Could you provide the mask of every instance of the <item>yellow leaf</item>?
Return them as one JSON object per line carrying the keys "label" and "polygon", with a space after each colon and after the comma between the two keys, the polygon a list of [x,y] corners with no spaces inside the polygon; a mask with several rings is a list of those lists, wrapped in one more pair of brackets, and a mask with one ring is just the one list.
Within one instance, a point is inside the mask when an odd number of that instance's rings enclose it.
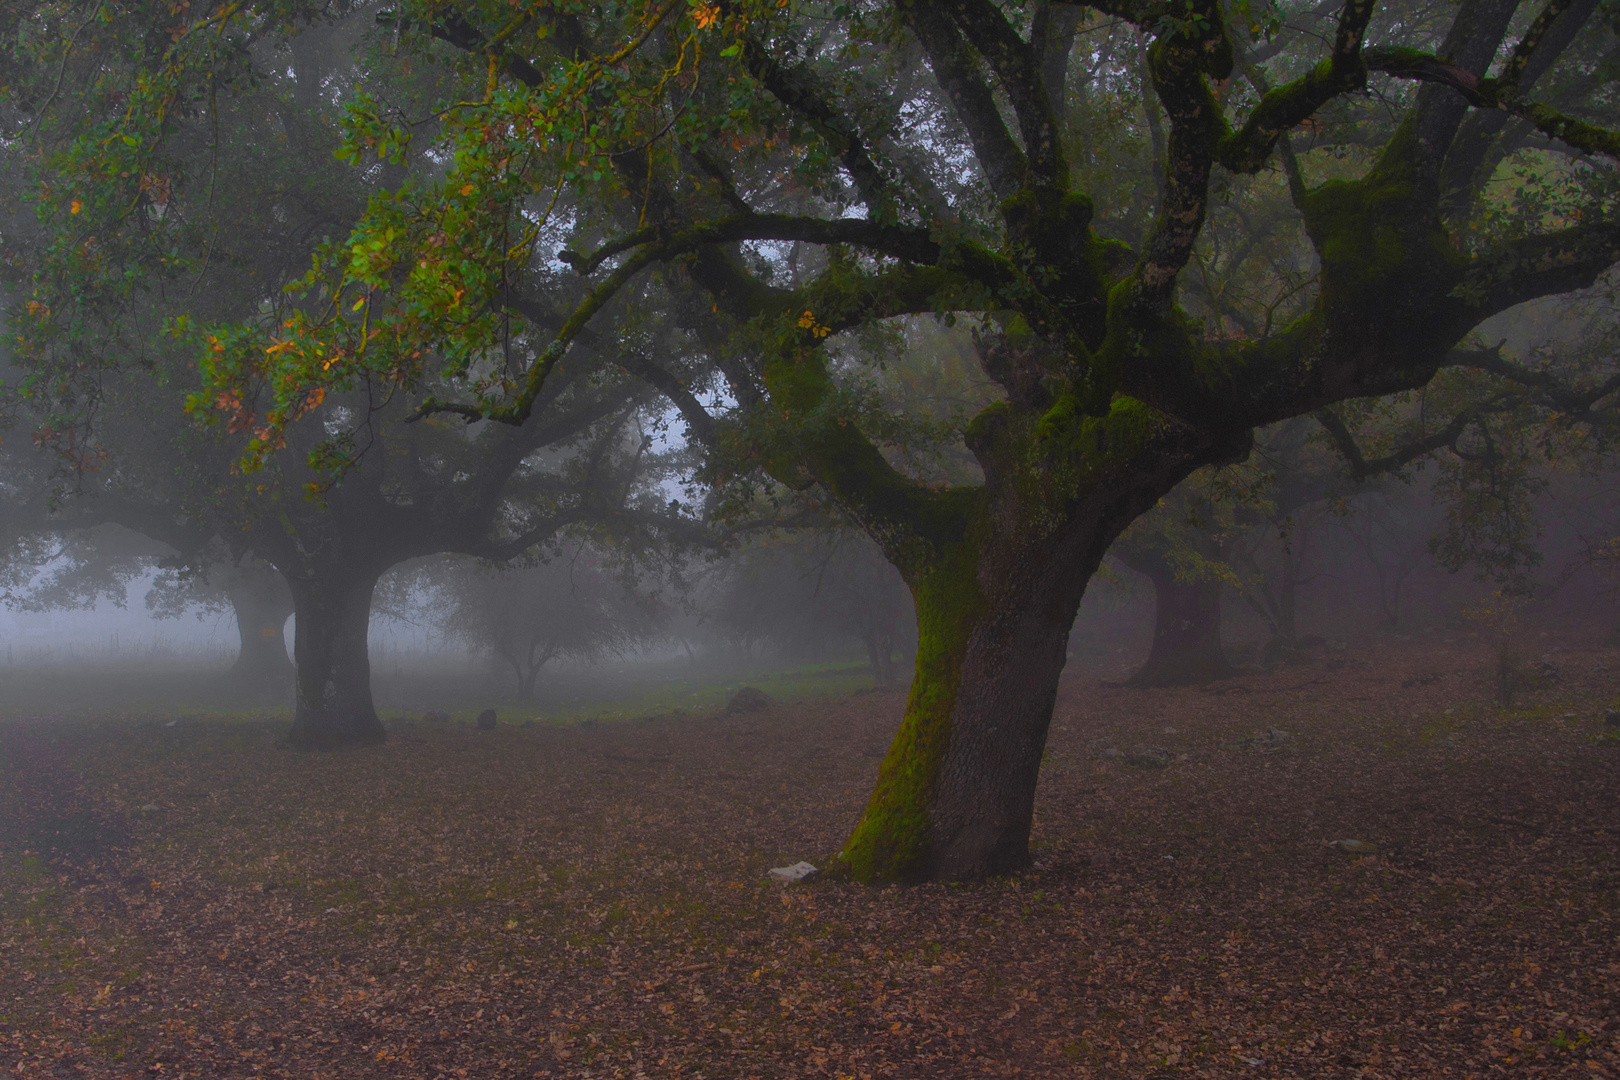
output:
{"label": "yellow leaf", "polygon": [[362,297],[356,301],[351,310],[358,311],[366,302],[366,297]]}

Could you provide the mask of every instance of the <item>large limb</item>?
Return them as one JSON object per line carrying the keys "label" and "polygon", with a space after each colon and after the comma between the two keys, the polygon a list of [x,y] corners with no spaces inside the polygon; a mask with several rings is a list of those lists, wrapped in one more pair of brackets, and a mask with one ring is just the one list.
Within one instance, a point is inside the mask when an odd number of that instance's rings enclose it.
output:
{"label": "large limb", "polygon": [[1494,109],[1526,121],[1543,134],[1584,152],[1601,155],[1620,160],[1620,134],[1585,122],[1544,104],[1523,100],[1497,80],[1483,77],[1433,55],[1409,49],[1389,48],[1367,51],[1368,68],[1399,78],[1410,79],[1457,91],[1453,96],[1459,112],[1470,105],[1483,109]]}
{"label": "large limb", "polygon": [[1030,164],[1003,121],[994,94],[975,55],[948,14],[926,0],[904,0],[898,6],[924,49],[935,77],[969,136],[976,158],[997,198],[1006,199],[1026,185]]}
{"label": "large limb", "polygon": [[1067,188],[1068,166],[1061,143],[1057,117],[1045,86],[1042,59],[1035,48],[1025,41],[1009,23],[999,7],[988,0],[944,0],[954,20],[990,66],[1017,115],[1032,183]]}
{"label": "large limb", "polygon": [[1209,181],[1216,138],[1225,125],[1205,78],[1206,73],[1222,79],[1231,73],[1232,52],[1216,5],[1206,4],[1189,13],[1206,20],[1208,30],[1196,37],[1171,30],[1157,39],[1149,50],[1148,65],[1154,88],[1170,122],[1166,153],[1164,195],[1135,273],[1132,321],[1163,318],[1168,313],[1176,279],[1192,252],[1206,217]]}
{"label": "large limb", "polygon": [[851,218],[830,219],[811,216],[746,212],[672,232],[664,223],[635,230],[607,243],[586,257],[565,249],[558,257],[584,276],[595,271],[609,258],[635,248],[656,248],[660,262],[701,246],[749,240],[804,241],[821,245],[844,244],[859,246],[911,262],[935,263],[942,249],[926,228]]}
{"label": "large limb", "polygon": [[1362,45],[1374,5],[1373,0],[1348,0],[1340,11],[1333,52],[1304,76],[1263,93],[1241,130],[1222,137],[1215,152],[1222,165],[1235,172],[1252,173],[1260,169],[1283,134],[1315,113],[1317,109],[1337,96],[1361,88],[1368,72],[1362,57]]}
{"label": "large limb", "polygon": [[[1492,146],[1508,122],[1509,114],[1504,110],[1479,110],[1470,115],[1462,125],[1446,162],[1441,186],[1456,205],[1466,206],[1477,194],[1486,177],[1482,167],[1491,154]],[[1527,34],[1514,54],[1521,58],[1512,79],[1519,97],[1528,94],[1556,60],[1573,43],[1596,9],[1598,0],[1572,0],[1546,25],[1538,27],[1534,36]]]}
{"label": "large limb", "polygon": [[1482,294],[1478,312],[1481,319],[1527,301],[1591,286],[1603,272],[1620,260],[1620,224],[1603,222],[1573,226],[1550,234],[1529,237],[1480,254],[1471,261],[1469,276]]}
{"label": "large limb", "polygon": [[[1520,0],[1461,0],[1438,54],[1453,69],[1476,77],[1484,74],[1496,55]],[[1458,128],[1467,113],[1467,103],[1437,85],[1420,88],[1416,103],[1415,152],[1418,165],[1423,175],[1437,183],[1446,156],[1452,147]],[[1369,55],[1368,68],[1376,68]]]}
{"label": "large limb", "polygon": [[1055,120],[1061,133],[1067,109],[1066,90],[1068,67],[1083,12],[1078,6],[1047,1],[1036,11],[1031,30],[1031,46],[1039,59],[1041,81]]}

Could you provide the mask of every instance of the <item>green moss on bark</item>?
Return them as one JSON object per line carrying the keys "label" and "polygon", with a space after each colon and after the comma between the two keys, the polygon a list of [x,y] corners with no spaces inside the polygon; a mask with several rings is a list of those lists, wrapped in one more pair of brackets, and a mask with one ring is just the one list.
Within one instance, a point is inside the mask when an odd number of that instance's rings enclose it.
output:
{"label": "green moss on bark", "polygon": [[931,839],[930,808],[948,745],[967,641],[983,607],[977,580],[977,557],[971,545],[956,545],[913,585],[918,620],[919,644],[915,673],[902,726],[881,765],[878,782],[860,821],[833,863],[833,872],[863,882],[922,880],[929,870]]}

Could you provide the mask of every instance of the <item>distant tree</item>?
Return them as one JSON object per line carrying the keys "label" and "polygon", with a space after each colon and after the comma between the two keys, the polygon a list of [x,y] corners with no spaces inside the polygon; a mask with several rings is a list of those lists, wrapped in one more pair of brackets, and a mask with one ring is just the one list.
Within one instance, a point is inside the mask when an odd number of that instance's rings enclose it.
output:
{"label": "distant tree", "polygon": [[566,539],[558,543],[544,560],[514,567],[460,560],[448,563],[434,577],[438,622],[444,629],[511,669],[517,699],[532,700],[540,673],[553,660],[566,659],[591,663],[609,656],[623,656],[655,640],[661,632],[660,606],[654,598],[636,594],[586,542]]}
{"label": "distant tree", "polygon": [[[409,77],[410,64],[364,44],[373,13],[340,5],[280,10],[300,31],[251,47],[228,36],[169,34],[177,16],[168,5],[135,6],[114,21],[74,20],[80,34],[56,52],[38,42],[49,13],[11,13],[9,121],[29,152],[8,158],[3,180],[41,215],[7,237],[15,323],[13,399],[60,461],[59,500],[80,517],[112,520],[177,547],[170,530],[226,547],[228,565],[257,558],[279,570],[296,611],[294,745],[317,747],[380,741],[386,736],[372,703],[367,637],[375,581],[394,564],[441,551],[504,561],[581,520],[665,536],[692,523],[658,488],[666,455],[652,449],[661,420],[652,387],[627,373],[604,375],[589,349],[559,365],[523,428],[420,415],[395,380],[361,377],[346,385],[292,393],[278,380],[226,394],[204,390],[199,375],[239,369],[262,353],[255,322],[277,328],[337,302],[283,291],[324,236],[341,236],[397,185],[425,182],[394,163],[355,169],[339,162],[334,94],[358,81],[367,63],[402,104],[427,104],[436,82]],[[96,195],[59,200],[57,184],[78,139],[98,140],[148,103],[164,113],[132,143],[99,144],[116,158]],[[509,289],[506,300],[539,323],[564,317],[585,286],[561,271],[554,282]],[[210,72],[201,94],[158,78],[177,95],[164,106],[158,84],[120,81],[154,62],[183,55],[188,75]],[[634,322],[641,348],[655,348],[664,325],[645,318]],[[430,377],[410,386],[453,400],[454,386]],[[487,344],[499,351],[514,344],[496,318]],[[503,368],[480,352],[480,369],[499,382]],[[312,360],[335,368],[348,362],[340,349]],[[287,434],[277,426],[295,416],[308,422]],[[608,355],[629,356],[618,341],[603,341]],[[241,625],[262,630],[267,619],[252,613]]]}
{"label": "distant tree", "polygon": [[287,656],[284,625],[293,611],[290,593],[274,567],[228,548],[197,522],[180,514],[174,505],[148,499],[84,498],[65,490],[54,456],[30,446],[0,445],[0,468],[6,476],[0,521],[0,574],[7,604],[24,610],[85,609],[105,600],[123,607],[132,583],[155,574],[144,599],[156,617],[178,617],[185,612],[233,611],[242,643],[232,675],[239,683],[264,688],[286,683],[293,670]]}
{"label": "distant tree", "polygon": [[1153,585],[1155,601],[1154,626],[1149,658],[1126,681],[1138,687],[1177,686],[1207,682],[1227,676],[1232,670],[1222,644],[1222,593],[1234,582],[1234,573],[1223,552],[1239,528],[1232,520],[1232,503],[1212,487],[1216,477],[1203,472],[1182,483],[1154,509],[1136,520],[1115,542],[1108,553],[1130,569],[1147,577]]}
{"label": "distant tree", "polygon": [[867,537],[849,528],[807,528],[790,531],[745,545],[714,569],[703,605],[705,621],[748,659],[757,644],[769,643],[785,650],[807,652],[854,640],[862,643],[876,685],[887,688],[897,686],[896,653],[907,646],[912,615],[910,601],[903,582]]}
{"label": "distant tree", "polygon": [[1404,590],[1411,576],[1431,558],[1427,542],[1433,531],[1428,520],[1427,499],[1409,487],[1382,485],[1351,499],[1337,522],[1364,557],[1372,571],[1372,581],[1382,622],[1391,629],[1402,627]]}
{"label": "distant tree", "polygon": [[289,657],[285,628],[295,609],[292,594],[283,576],[274,566],[248,553],[232,557],[222,551],[220,559],[198,567],[161,564],[145,597],[146,608],[159,618],[177,618],[185,613],[229,610],[234,616],[239,638],[239,653],[230,677],[247,688],[281,689],[290,684],[296,670]]}

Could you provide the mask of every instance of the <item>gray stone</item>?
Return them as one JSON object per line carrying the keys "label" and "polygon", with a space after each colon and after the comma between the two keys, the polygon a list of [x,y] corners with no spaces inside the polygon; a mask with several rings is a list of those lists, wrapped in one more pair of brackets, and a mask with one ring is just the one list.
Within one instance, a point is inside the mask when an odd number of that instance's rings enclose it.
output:
{"label": "gray stone", "polygon": [[1373,842],[1356,839],[1342,839],[1328,842],[1327,846],[1349,854],[1362,855],[1376,854],[1380,847]]}
{"label": "gray stone", "polygon": [[1147,768],[1164,768],[1170,763],[1171,755],[1169,751],[1160,747],[1144,747],[1125,756],[1125,763],[1136,767]]}
{"label": "gray stone", "polygon": [[789,866],[773,868],[769,871],[769,876],[772,880],[784,883],[793,883],[807,880],[820,873],[817,868],[808,862],[801,861]]}
{"label": "gray stone", "polygon": [[478,730],[492,730],[496,729],[498,723],[496,713],[494,709],[490,708],[482,711],[477,718],[476,725]]}

